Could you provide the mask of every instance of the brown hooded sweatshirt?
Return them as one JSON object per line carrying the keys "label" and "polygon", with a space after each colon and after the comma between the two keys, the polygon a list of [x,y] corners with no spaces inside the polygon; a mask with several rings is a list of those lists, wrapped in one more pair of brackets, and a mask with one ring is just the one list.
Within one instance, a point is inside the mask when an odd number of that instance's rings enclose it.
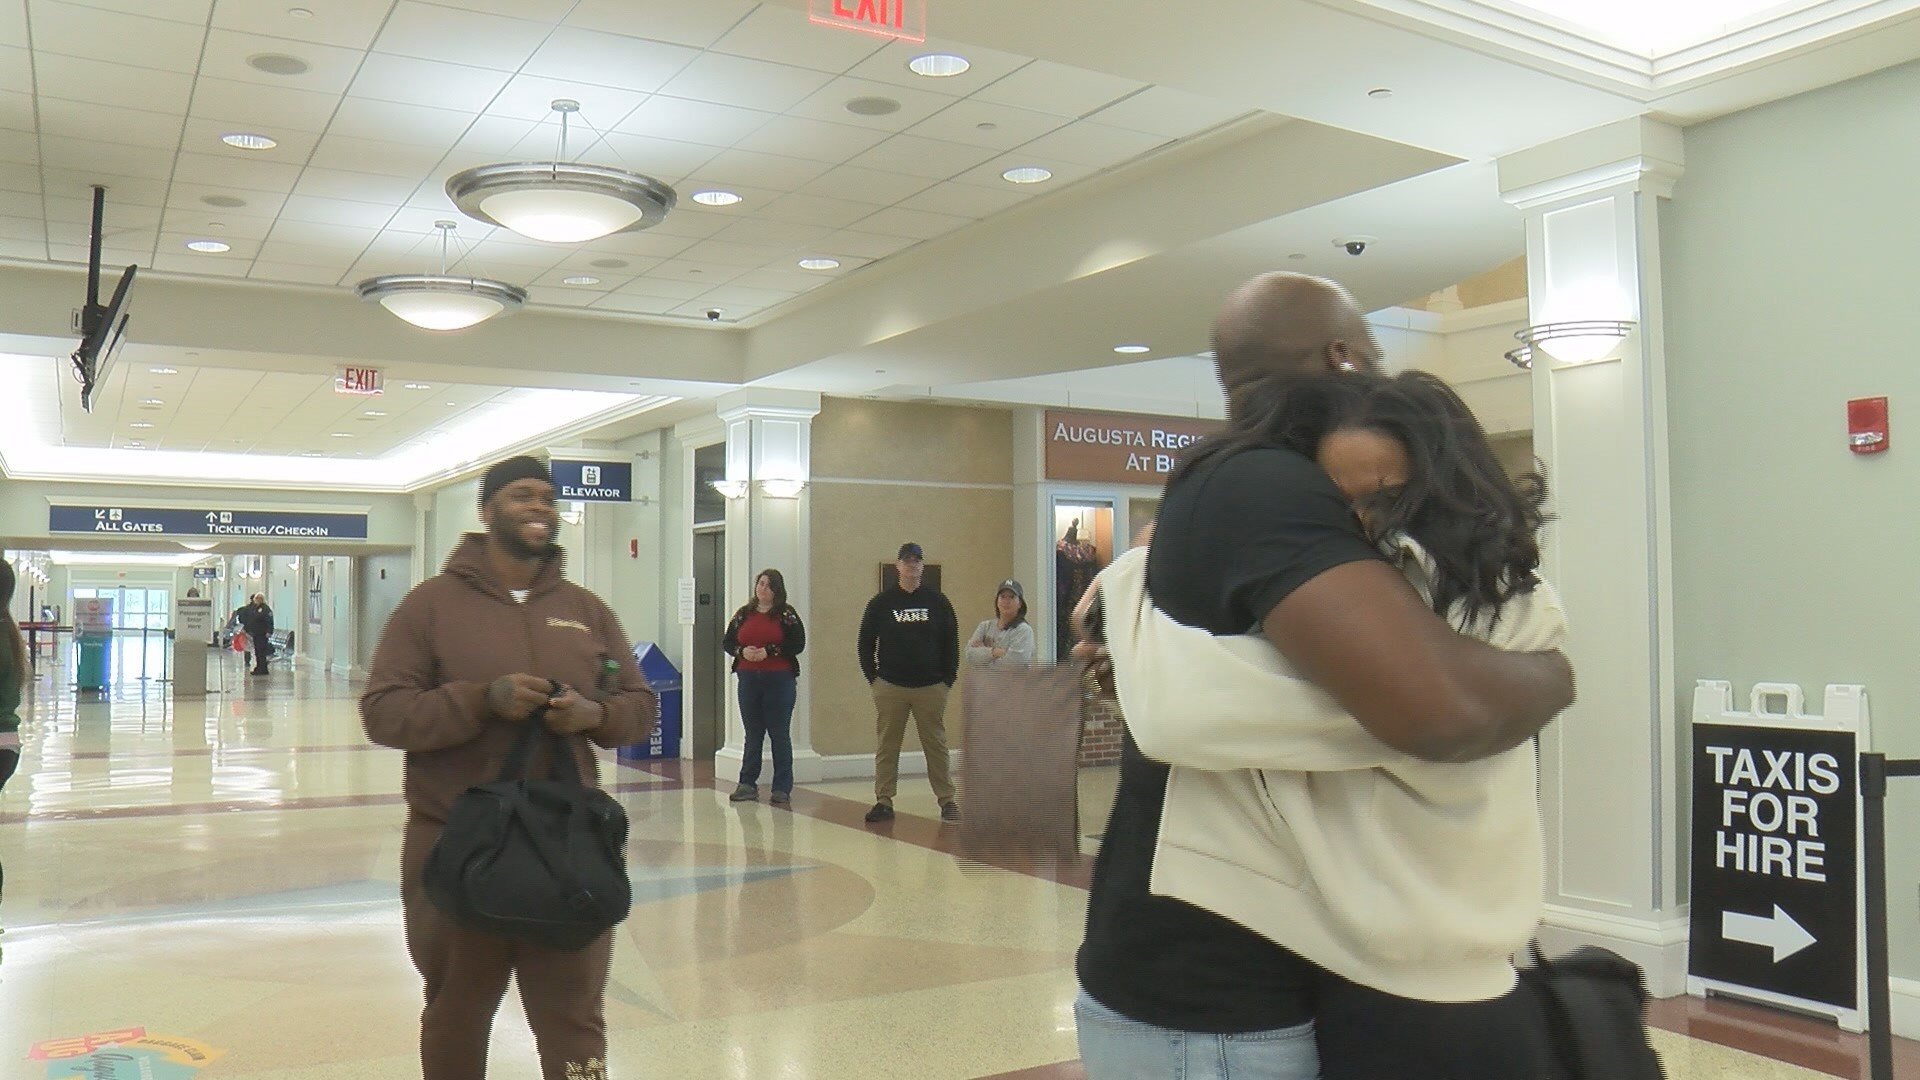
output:
{"label": "brown hooded sweatshirt", "polygon": [[[412,589],[392,614],[379,642],[361,704],[362,724],[373,743],[406,751],[404,789],[410,823],[439,828],[454,799],[468,787],[496,779],[523,725],[494,716],[486,703],[487,687],[500,677],[520,672],[558,681],[601,703],[604,722],[585,736],[569,736],[583,780],[598,784],[597,759],[586,739],[608,748],[635,744],[651,736],[657,718],[657,699],[635,663],[629,642],[612,611],[595,594],[562,578],[560,549],[544,560],[523,604],[492,577],[484,534],[466,534],[439,574]],[[549,755],[536,753],[531,772],[545,776]],[[617,671],[604,671],[608,659],[618,663]]]}

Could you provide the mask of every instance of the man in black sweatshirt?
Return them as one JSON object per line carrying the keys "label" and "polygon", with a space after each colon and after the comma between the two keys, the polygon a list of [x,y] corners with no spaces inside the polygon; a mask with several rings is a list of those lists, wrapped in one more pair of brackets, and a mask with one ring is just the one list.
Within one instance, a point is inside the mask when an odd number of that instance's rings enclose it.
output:
{"label": "man in black sweatshirt", "polygon": [[908,717],[914,720],[925,755],[929,780],[945,822],[959,822],[943,720],[946,698],[957,677],[959,662],[959,632],[955,613],[948,599],[936,589],[923,585],[924,553],[919,543],[903,543],[896,557],[899,586],[881,591],[869,601],[860,626],[858,652],[864,674],[873,690],[877,716],[877,743],[875,757],[875,804],[864,817],[869,823],[893,819],[892,801],[897,791],[899,754]]}

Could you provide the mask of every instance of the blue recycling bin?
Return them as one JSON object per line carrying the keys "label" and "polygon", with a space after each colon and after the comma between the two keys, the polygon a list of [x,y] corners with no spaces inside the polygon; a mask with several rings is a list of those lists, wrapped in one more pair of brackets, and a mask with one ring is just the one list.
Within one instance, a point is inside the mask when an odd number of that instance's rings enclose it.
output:
{"label": "blue recycling bin", "polygon": [[621,748],[617,751],[619,758],[631,760],[679,758],[682,723],[682,675],[655,643],[642,641],[634,644],[633,651],[636,662],[658,697],[657,725],[653,735],[645,742]]}

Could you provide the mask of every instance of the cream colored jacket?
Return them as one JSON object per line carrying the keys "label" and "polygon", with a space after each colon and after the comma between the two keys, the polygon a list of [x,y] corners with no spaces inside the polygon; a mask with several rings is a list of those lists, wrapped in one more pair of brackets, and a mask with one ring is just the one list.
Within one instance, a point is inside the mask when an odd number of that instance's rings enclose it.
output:
{"label": "cream colored jacket", "polygon": [[[1403,997],[1450,1002],[1482,1000],[1508,993],[1516,979],[1510,957],[1534,935],[1543,912],[1543,838],[1537,806],[1537,763],[1532,743],[1475,764],[1433,764],[1399,753],[1372,737],[1323,692],[1297,675],[1262,635],[1218,636],[1178,623],[1154,607],[1146,589],[1146,548],[1123,555],[1100,575],[1117,694],[1129,733],[1146,756],[1171,766],[1150,888],[1225,916],[1352,981]],[[1557,594],[1545,584],[1505,604],[1496,625],[1466,628],[1503,650],[1532,651],[1560,648],[1567,628]],[[1433,563],[1417,545],[1403,540],[1410,580],[1426,598]]]}

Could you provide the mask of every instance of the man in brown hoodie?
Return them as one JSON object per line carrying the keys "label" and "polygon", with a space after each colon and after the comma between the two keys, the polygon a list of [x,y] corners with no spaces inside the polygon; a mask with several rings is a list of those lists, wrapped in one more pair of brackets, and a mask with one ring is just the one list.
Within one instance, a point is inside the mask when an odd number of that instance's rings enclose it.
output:
{"label": "man in brown hoodie", "polygon": [[[449,921],[424,895],[423,869],[453,800],[467,787],[496,779],[523,725],[544,705],[546,728],[565,737],[586,779],[598,784],[597,758],[588,742],[612,748],[644,741],[654,727],[658,701],[638,669],[616,616],[597,596],[562,578],[553,485],[545,465],[527,456],[496,463],[481,483],[480,514],[486,532],[465,535],[439,575],[413,588],[391,616],[374,656],[360,714],[372,742],[406,751],[404,789],[407,812],[402,851],[402,899],[408,950],[424,981],[426,1002],[420,1026],[423,1080],[479,1080],[484,1077],[490,1028],[511,976],[516,977],[541,1057],[543,1080],[605,1080],[604,992],[611,964],[612,933],[578,952],[556,951],[471,931]],[[549,764],[545,752],[536,754],[529,773],[543,776]],[[567,689],[554,698],[550,679]]]}

